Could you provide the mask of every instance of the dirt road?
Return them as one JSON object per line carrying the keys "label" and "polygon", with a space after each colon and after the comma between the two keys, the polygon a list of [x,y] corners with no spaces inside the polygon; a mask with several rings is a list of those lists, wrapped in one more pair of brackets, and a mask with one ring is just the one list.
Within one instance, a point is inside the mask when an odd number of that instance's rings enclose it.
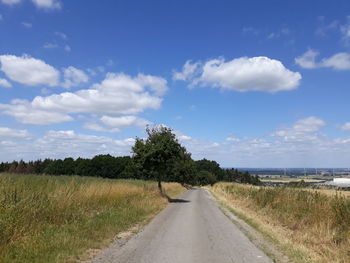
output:
{"label": "dirt road", "polygon": [[179,199],[172,203],[145,227],[143,231],[131,238],[125,245],[120,247],[116,245],[104,250],[102,254],[93,260],[94,263],[110,263],[114,262],[123,263],[216,263],[236,262],[238,263],[273,262],[263,252],[250,242],[248,238],[226,217],[218,207],[210,193],[203,189],[193,189],[184,193]]}

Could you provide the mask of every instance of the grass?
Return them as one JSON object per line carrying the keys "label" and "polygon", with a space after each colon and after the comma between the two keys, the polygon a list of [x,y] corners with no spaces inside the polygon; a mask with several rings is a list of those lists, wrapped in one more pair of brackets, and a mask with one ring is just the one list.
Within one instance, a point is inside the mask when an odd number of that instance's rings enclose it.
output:
{"label": "grass", "polygon": [[318,183],[323,182],[326,180],[316,179],[309,179],[297,178],[299,179],[291,178],[271,178],[265,179],[265,178],[260,180],[263,182],[281,183],[299,182],[303,180],[306,183]]}
{"label": "grass", "polygon": [[210,188],[213,193],[236,213],[241,218],[264,234],[271,241],[275,242],[280,249],[290,258],[295,262],[350,262],[350,198],[340,193],[333,194],[307,190],[283,187],[256,187],[231,183],[219,183]]}
{"label": "grass", "polygon": [[[155,182],[128,180],[113,180],[85,177],[18,175],[0,174],[0,262],[61,262],[72,261],[89,249],[99,248],[107,245],[117,233],[124,231],[136,224],[147,221],[164,207],[167,202],[160,196]],[[179,184],[168,183],[164,185],[167,194],[173,197],[184,190]]]}

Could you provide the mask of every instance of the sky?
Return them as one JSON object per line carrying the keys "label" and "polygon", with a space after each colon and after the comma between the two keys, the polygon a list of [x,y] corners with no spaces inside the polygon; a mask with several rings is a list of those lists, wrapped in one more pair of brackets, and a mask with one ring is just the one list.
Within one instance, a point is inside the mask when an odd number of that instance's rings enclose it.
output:
{"label": "sky", "polygon": [[164,125],[172,128],[181,143],[191,152],[194,159],[205,158],[215,160],[224,167],[350,167],[350,4],[348,0],[325,1],[281,0],[208,1],[180,0],[175,1],[57,0],[0,0],[0,161],[33,160],[47,158],[92,157],[98,154],[129,155],[136,137],[145,138],[145,125]]}

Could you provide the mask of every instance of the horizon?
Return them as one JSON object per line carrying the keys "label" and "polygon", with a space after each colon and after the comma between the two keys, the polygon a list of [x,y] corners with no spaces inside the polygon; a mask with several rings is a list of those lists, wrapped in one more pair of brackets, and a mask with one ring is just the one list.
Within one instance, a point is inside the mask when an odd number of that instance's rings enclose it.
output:
{"label": "horizon", "polygon": [[145,125],[161,124],[172,128],[180,141],[196,160],[204,158],[216,161],[222,166],[280,169],[287,167],[296,168],[348,167],[350,158],[350,89],[350,2],[341,0],[332,5],[324,0],[313,3],[300,0],[294,1],[223,1],[219,3],[208,1],[181,0],[172,3],[156,0],[148,2],[134,0],[121,2],[110,1],[24,0],[0,0],[0,27],[3,37],[0,45],[0,161],[76,158],[89,158],[103,153],[116,156],[129,155],[136,137],[145,137]]}

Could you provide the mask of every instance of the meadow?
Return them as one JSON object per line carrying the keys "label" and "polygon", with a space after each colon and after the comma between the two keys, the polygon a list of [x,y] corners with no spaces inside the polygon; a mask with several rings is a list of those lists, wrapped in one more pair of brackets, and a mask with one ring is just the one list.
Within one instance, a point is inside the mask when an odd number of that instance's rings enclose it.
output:
{"label": "meadow", "polygon": [[345,195],[341,192],[333,190],[322,191],[283,187],[263,187],[243,185],[232,183],[219,183],[209,188],[220,201],[234,213],[258,230],[267,238],[274,243],[294,262],[350,262],[350,200],[349,195]]}
{"label": "meadow", "polygon": [[[0,174],[0,262],[78,262],[84,255],[88,249],[97,249],[108,245],[117,233],[125,231],[138,224],[144,224],[166,206],[167,201],[160,196],[155,182],[136,180],[116,180],[74,176],[49,176]],[[186,189],[175,183],[164,183],[165,192],[172,198]]]}

